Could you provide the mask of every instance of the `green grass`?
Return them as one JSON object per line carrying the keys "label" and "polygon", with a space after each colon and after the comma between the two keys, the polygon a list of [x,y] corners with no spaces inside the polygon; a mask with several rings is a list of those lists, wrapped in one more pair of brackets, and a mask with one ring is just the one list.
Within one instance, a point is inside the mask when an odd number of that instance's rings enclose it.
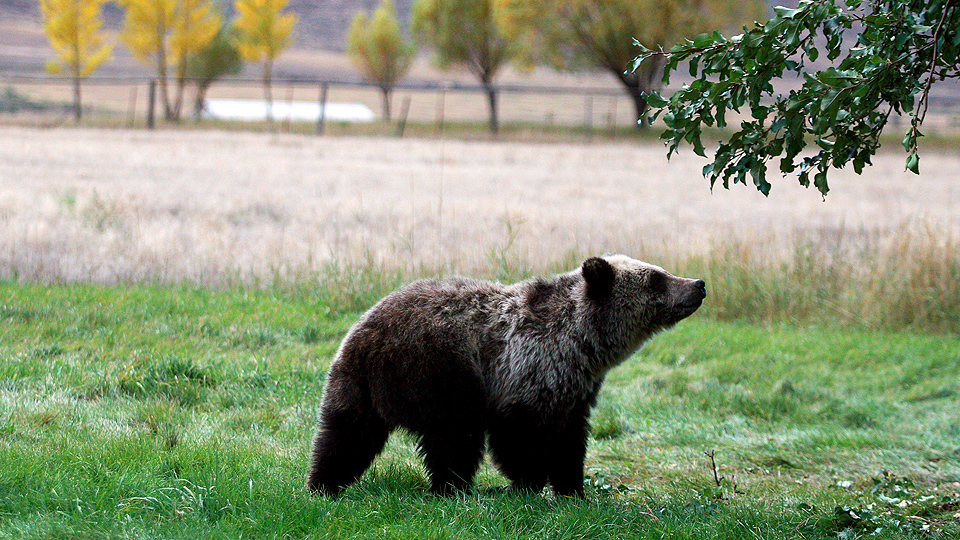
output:
{"label": "green grass", "polygon": [[[524,496],[497,491],[506,482],[488,465],[482,469],[474,493],[442,499],[429,495],[412,437],[398,433],[371,470],[338,500],[308,495],[302,487],[325,370],[340,338],[362,309],[400,278],[370,273],[331,283],[207,289],[184,285],[46,285],[0,282],[0,538],[826,538],[956,538],[960,529],[960,381],[960,338],[956,334],[900,333],[796,322],[767,324],[724,320],[708,309],[661,336],[610,376],[594,415],[595,430],[588,457],[588,500],[556,500],[550,495]],[[705,451],[713,452],[719,483]]]}

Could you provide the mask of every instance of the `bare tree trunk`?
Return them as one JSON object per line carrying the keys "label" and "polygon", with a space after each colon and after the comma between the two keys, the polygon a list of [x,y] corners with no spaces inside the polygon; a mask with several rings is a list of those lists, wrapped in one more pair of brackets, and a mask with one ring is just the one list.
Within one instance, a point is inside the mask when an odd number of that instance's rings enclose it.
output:
{"label": "bare tree trunk", "polygon": [[382,113],[385,121],[389,122],[391,119],[391,102],[390,98],[391,92],[391,88],[388,86],[381,86],[382,106]]}
{"label": "bare tree trunk", "polygon": [[157,52],[158,81],[160,86],[160,93],[164,108],[164,113],[165,119],[170,120],[174,118],[169,95],[167,80],[166,53],[165,55],[164,51],[162,47]]}
{"label": "bare tree trunk", "polygon": [[273,103],[271,83],[272,73],[272,58],[267,57],[264,62],[263,78],[266,106],[266,116],[271,129],[273,126],[274,120],[272,107]]}
{"label": "bare tree trunk", "polygon": [[487,94],[489,109],[489,126],[491,134],[497,134],[499,130],[497,92],[495,87],[489,83],[483,83]]}
{"label": "bare tree trunk", "polygon": [[81,79],[77,73],[73,78],[73,85],[74,117],[75,121],[79,123],[82,117],[81,90]]}
{"label": "bare tree trunk", "polygon": [[622,71],[613,72],[623,84],[634,105],[637,122],[636,128],[641,130],[651,127],[647,115],[648,103],[644,94],[659,87],[665,62],[664,57],[658,56],[646,60],[636,71],[629,73]]}
{"label": "bare tree trunk", "polygon": [[633,103],[637,120],[636,129],[648,129],[650,126],[646,113],[648,106],[647,100],[643,94],[644,90],[637,85],[628,85],[626,89]]}
{"label": "bare tree trunk", "polygon": [[172,106],[174,120],[179,121],[181,117],[182,106],[184,99],[184,95],[186,79],[185,72],[185,65],[181,63],[181,64],[177,66],[176,79],[176,91],[173,105]]}
{"label": "bare tree trunk", "polygon": [[194,102],[194,120],[201,120],[204,109],[205,109],[206,95],[209,85],[205,82],[198,82]]}
{"label": "bare tree trunk", "polygon": [[[74,119],[78,124],[81,120],[82,116],[81,93],[80,87],[81,75],[81,53],[79,45],[79,27],[75,23],[72,28],[74,34],[73,47],[74,58],[71,67],[73,81],[74,113]],[[76,3],[73,7],[75,11],[75,20],[79,19],[79,13],[80,6]]]}

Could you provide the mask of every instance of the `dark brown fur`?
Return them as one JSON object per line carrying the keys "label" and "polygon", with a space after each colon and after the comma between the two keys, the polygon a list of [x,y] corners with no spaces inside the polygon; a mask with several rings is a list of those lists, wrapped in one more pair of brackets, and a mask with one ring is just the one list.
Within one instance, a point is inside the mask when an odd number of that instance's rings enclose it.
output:
{"label": "dark brown fur", "polygon": [[554,277],[506,285],[461,278],[418,281],[387,296],[360,318],[345,338],[329,370],[307,484],[309,489],[335,495],[358,478],[382,449],[390,431],[402,427],[418,435],[432,490],[441,494],[469,488],[482,459],[487,436],[493,460],[516,489],[539,491],[549,482],[559,495],[583,495],[583,463],[589,431],[588,417],[607,371],[622,362],[655,333],[694,313],[706,295],[704,281],[675,277],[656,267],[618,255],[586,260],[580,269]]}

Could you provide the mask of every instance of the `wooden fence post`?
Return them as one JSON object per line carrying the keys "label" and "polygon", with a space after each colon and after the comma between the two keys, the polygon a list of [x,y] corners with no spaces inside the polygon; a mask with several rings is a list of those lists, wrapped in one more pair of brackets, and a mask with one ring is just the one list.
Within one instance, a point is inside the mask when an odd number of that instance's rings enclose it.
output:
{"label": "wooden fence post", "polygon": [[404,133],[411,100],[410,96],[405,96],[403,102],[398,125],[397,136],[402,139]]}
{"label": "wooden fence post", "polygon": [[437,132],[441,134],[443,133],[444,126],[445,104],[445,95],[446,91],[445,87],[441,87],[438,94],[436,109],[436,122]]}
{"label": "wooden fence post", "polygon": [[137,93],[138,89],[138,84],[134,83],[132,87],[130,93],[130,97],[128,107],[128,116],[127,125],[128,129],[132,129],[134,127],[136,112]]}
{"label": "wooden fence post", "polygon": [[593,119],[592,106],[593,101],[591,96],[593,95],[587,94],[585,98],[584,113],[584,121],[588,140],[592,140],[593,132],[593,128],[592,117]]}
{"label": "wooden fence post", "polygon": [[151,79],[149,82],[148,97],[148,106],[146,124],[147,129],[154,129],[155,125],[155,111],[156,89],[157,83],[156,79]]}
{"label": "wooden fence post", "polygon": [[327,97],[328,91],[328,83],[321,83],[320,87],[319,104],[319,112],[316,129],[316,135],[324,135]]}

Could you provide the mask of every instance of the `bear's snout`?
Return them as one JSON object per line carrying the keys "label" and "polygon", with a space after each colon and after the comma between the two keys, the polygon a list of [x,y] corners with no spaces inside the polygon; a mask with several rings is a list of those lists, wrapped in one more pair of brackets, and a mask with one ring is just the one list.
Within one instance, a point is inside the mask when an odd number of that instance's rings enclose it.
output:
{"label": "bear's snout", "polygon": [[704,280],[700,279],[698,279],[694,284],[694,285],[700,292],[703,298],[705,298],[707,294],[706,291],[706,285]]}
{"label": "bear's snout", "polygon": [[699,279],[697,280],[690,280],[687,292],[680,298],[679,305],[682,309],[689,310],[691,313],[700,307],[703,301],[706,297],[706,285],[704,280]]}

